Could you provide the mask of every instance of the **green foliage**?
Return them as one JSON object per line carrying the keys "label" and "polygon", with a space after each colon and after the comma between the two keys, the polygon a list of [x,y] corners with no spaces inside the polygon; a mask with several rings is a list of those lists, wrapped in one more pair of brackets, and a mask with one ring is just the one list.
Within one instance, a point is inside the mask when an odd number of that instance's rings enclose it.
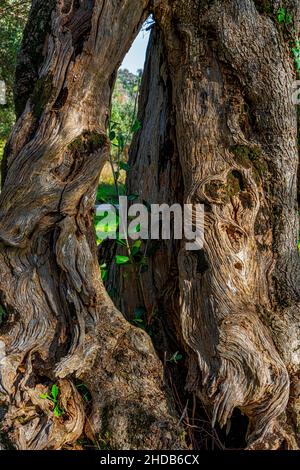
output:
{"label": "green foliage", "polygon": [[133,245],[131,249],[132,256],[136,256],[136,255],[141,252],[140,251],[142,244],[142,240],[138,239],[140,240],[136,240]]}
{"label": "green foliage", "polygon": [[120,169],[126,171],[126,172],[130,171],[130,165],[129,167],[128,163],[121,161],[119,167],[120,165]]}
{"label": "green foliage", "polygon": [[294,60],[295,68],[298,76],[300,79],[300,42],[299,38],[295,37],[294,40],[294,47],[292,47],[292,52]]}
{"label": "green foliage", "polygon": [[283,23],[288,26],[289,25],[293,22],[293,17],[284,7],[280,7],[277,12],[277,19],[280,24],[284,24]]}
{"label": "green foliage", "polygon": [[[0,141],[6,140],[15,121],[15,117],[13,95],[13,89],[17,55],[20,45],[25,24],[31,1],[15,2],[14,0],[2,0],[0,10],[0,80],[5,81],[7,94],[6,93],[7,104],[0,107]],[[0,159],[1,157],[1,147],[0,149]]]}
{"label": "green foliage", "polygon": [[277,12],[277,18],[279,23],[281,23],[285,22],[286,14],[286,9],[284,7],[280,7]]}
{"label": "green foliage", "polygon": [[[96,201],[96,203],[110,203],[115,204],[119,201],[117,201],[118,196],[116,193],[115,187],[114,185],[114,181],[109,181],[104,183],[102,182],[99,186],[97,190]],[[125,185],[119,183],[118,188],[120,196],[121,195],[125,195]]]}
{"label": "green foliage", "polygon": [[5,140],[1,140],[0,138],[0,162],[1,162],[4,152],[4,150],[6,142]]}
{"label": "green foliage", "polygon": [[101,217],[96,216],[95,219],[95,228],[96,232],[97,242],[98,245],[102,243],[104,239],[112,237],[117,231],[119,227],[119,218],[120,217],[116,216],[115,221],[111,221],[109,225],[109,223],[105,223],[104,219]]}
{"label": "green foliage", "polygon": [[[134,133],[139,131],[142,126],[136,115],[141,73],[134,75],[125,70],[120,70],[118,76],[113,96],[113,101],[111,115],[108,132],[112,147],[112,151],[110,157],[110,162],[113,178],[114,190],[111,184],[100,184],[97,193],[96,202],[113,204],[118,212],[118,203],[119,196],[124,194],[124,184],[120,182],[120,171],[128,173],[131,169],[127,161],[127,151]],[[111,232],[117,232],[119,228],[119,218],[117,215],[115,223],[108,224],[103,222],[105,215],[100,217],[96,216],[94,220],[97,238],[97,243],[101,244],[104,239],[106,239]],[[114,258],[117,265],[135,264],[128,240],[125,241],[117,239],[118,244],[126,248],[128,252],[128,256],[118,255]],[[131,195],[127,198],[132,201],[138,197],[135,195]],[[134,229],[135,233],[139,231],[139,226]],[[107,274],[102,275],[107,279]],[[136,253],[137,244],[134,248]]]}
{"label": "green foliage", "polygon": [[108,278],[108,272],[107,265],[106,263],[102,263],[104,264],[100,265],[101,277],[102,281],[105,282]]}
{"label": "green foliage", "polygon": [[137,118],[132,127],[132,133],[135,133],[139,131],[142,127],[141,123]]}
{"label": "green foliage", "polygon": [[113,146],[113,151],[116,155],[118,147],[122,151],[130,145],[133,134],[141,129],[141,123],[137,120],[136,115],[137,100],[142,71],[139,71],[137,75],[132,74],[126,69],[119,71],[114,90],[112,104],[110,128],[110,132],[109,136]]}
{"label": "green foliage", "polygon": [[130,257],[128,256],[116,255],[115,260],[117,265],[123,265],[127,264],[126,265],[130,264]]}
{"label": "green foliage", "polygon": [[[137,105],[141,73],[135,76],[125,70],[119,72],[113,97],[113,103],[110,122],[109,123],[108,135],[111,142],[112,150],[110,157],[110,163],[113,177],[114,191],[112,191],[111,185],[104,184],[100,184],[97,193],[97,201],[113,204],[118,214],[118,200],[120,195],[123,194],[124,186],[120,181],[121,172],[126,173],[132,170],[127,161],[128,155],[128,148],[132,140],[134,133],[138,132],[142,129],[142,124],[137,118]],[[127,238],[124,240],[119,238],[118,232],[119,228],[119,218],[117,215],[115,225],[110,227],[103,221],[103,217],[95,217],[95,223],[97,238],[97,243],[101,244],[105,237],[112,228],[117,234],[116,244],[122,248],[122,252],[114,257],[114,263],[122,269],[122,274],[124,278],[129,276],[128,266],[130,271],[135,277],[143,301],[145,304],[142,276],[143,272],[148,271],[148,260],[146,254],[147,246],[143,251],[142,240],[138,239],[131,243]],[[141,307],[134,315],[133,324],[146,330],[146,323],[147,313],[145,308]],[[101,276],[103,281],[108,281],[109,266],[105,263],[100,266]],[[140,224],[136,224],[136,226],[130,228],[129,235],[135,234],[139,233],[141,229]],[[129,201],[133,201],[139,197],[135,193],[127,196]]]}
{"label": "green foliage", "polygon": [[298,78],[300,78],[300,41],[299,37],[296,33],[296,31],[293,27],[294,19],[292,14],[284,7],[280,7],[277,11],[277,20],[279,24],[285,26],[285,27],[289,34],[291,39],[291,53],[293,57],[295,68]]}
{"label": "green foliage", "polygon": [[48,393],[45,394],[41,394],[40,397],[42,399],[46,399],[52,402],[53,406],[53,412],[54,416],[58,418],[62,416],[65,412],[63,408],[61,406],[59,402],[59,389],[57,385],[58,384],[53,384],[49,395]]}

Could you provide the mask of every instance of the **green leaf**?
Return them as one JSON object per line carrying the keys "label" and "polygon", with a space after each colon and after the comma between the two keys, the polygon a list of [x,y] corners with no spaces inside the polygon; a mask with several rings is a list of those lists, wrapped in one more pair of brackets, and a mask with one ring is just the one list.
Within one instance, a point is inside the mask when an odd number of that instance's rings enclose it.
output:
{"label": "green leaf", "polygon": [[120,162],[120,166],[119,164],[121,170],[128,171],[131,169],[130,165],[129,165],[125,162]]}
{"label": "green leaf", "polygon": [[181,353],[180,355],[178,351],[173,354],[173,355],[169,360],[169,362],[174,362],[172,363],[178,364],[176,363],[183,359],[183,355]]}
{"label": "green leaf", "polygon": [[282,7],[280,7],[277,12],[277,18],[279,23],[283,23],[285,21],[286,13],[286,9]]}
{"label": "green leaf", "polygon": [[47,394],[49,393],[47,393],[39,395],[39,398],[44,399],[51,399],[51,397]]}
{"label": "green leaf", "polygon": [[132,132],[134,133],[139,131],[142,127],[141,123],[137,118],[132,127]]}
{"label": "green leaf", "polygon": [[54,408],[53,412],[54,416],[59,418],[63,413],[63,411],[58,404],[54,407]]}
{"label": "green leaf", "polygon": [[136,240],[131,249],[131,252],[134,257],[140,250],[142,243],[142,241],[140,240]]}
{"label": "green leaf", "polygon": [[106,269],[101,269],[101,278],[104,283],[107,280],[108,276],[108,270]]}
{"label": "green leaf", "polygon": [[109,135],[110,142],[111,141],[112,141],[116,138],[116,134],[115,131],[111,131]]}
{"label": "green leaf", "polygon": [[293,15],[289,14],[287,14],[285,18],[285,22],[287,26],[288,25],[291,23],[292,23],[293,19]]}
{"label": "green leaf", "polygon": [[128,256],[124,256],[118,255],[115,257],[116,263],[117,265],[121,265],[128,264],[130,262],[130,258]]}
{"label": "green leaf", "polygon": [[55,384],[53,384],[51,391],[52,397],[55,399],[53,400],[57,400],[59,392],[58,386]]}
{"label": "green leaf", "polygon": [[117,125],[118,127],[119,123],[111,120],[110,123],[110,129],[112,130],[116,128]]}
{"label": "green leaf", "polygon": [[118,144],[119,149],[122,151],[124,150],[125,146],[125,137],[124,135],[120,133],[117,138]]}

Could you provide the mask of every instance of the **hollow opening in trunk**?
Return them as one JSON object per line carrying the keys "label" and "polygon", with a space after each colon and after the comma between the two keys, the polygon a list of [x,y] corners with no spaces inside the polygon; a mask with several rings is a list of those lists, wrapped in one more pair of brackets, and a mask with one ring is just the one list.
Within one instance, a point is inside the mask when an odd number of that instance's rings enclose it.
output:
{"label": "hollow opening in trunk", "polygon": [[[118,213],[116,219],[112,220],[103,228],[103,219],[99,218],[96,224],[99,263],[102,271],[102,278],[109,295],[128,321],[147,332],[163,365],[166,385],[169,389],[184,431],[184,440],[195,449],[232,448],[242,448],[245,443],[246,426],[238,411],[233,413],[231,430],[228,435],[218,428],[212,429],[209,413],[197,397],[185,389],[188,372],[188,357],[179,327],[179,271],[177,259],[180,248],[180,241],[149,240],[143,243],[128,241],[133,253],[128,252],[127,241],[106,239],[103,230],[114,230],[118,225]],[[149,82],[164,65],[161,59],[157,61],[157,70],[153,70],[154,59],[150,50],[157,47],[157,37],[152,33],[143,76],[141,72],[135,76],[128,71],[120,69],[116,82],[113,97],[110,123],[108,131],[111,143],[111,155],[102,172],[97,197],[97,208],[100,204],[118,206],[120,196],[127,195],[129,204],[136,202],[142,203],[148,207],[154,203],[182,204],[184,188],[175,132],[171,117],[168,115],[172,98],[172,84],[169,77],[167,88],[160,75],[152,86],[160,88],[162,93],[166,94],[165,103],[157,103],[158,96],[151,97],[151,91]],[[167,114],[162,135],[158,136],[151,120],[151,113],[161,115]],[[155,149],[140,147],[147,131],[152,133],[158,144]],[[209,266],[201,250],[198,257],[199,271],[204,273]],[[164,184],[169,185],[166,177],[171,177],[176,182],[168,194],[164,194]],[[151,167],[158,175],[158,181],[150,187],[146,180],[152,181]],[[153,21],[151,17],[145,24],[152,26]],[[158,278],[164,279],[160,285]],[[123,124],[127,125],[125,133]],[[158,104],[158,109],[153,105]]]}

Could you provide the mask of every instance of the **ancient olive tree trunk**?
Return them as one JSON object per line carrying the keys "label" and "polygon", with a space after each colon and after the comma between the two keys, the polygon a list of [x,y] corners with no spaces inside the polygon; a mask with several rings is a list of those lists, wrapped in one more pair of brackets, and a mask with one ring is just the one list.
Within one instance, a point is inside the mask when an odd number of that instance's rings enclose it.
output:
{"label": "ancient olive tree trunk", "polygon": [[[211,409],[212,423],[226,424],[237,407],[249,418],[248,444],[250,448],[299,447],[299,362],[300,358],[299,317],[299,257],[297,249],[298,225],[296,179],[298,160],[296,111],[290,99],[294,74],[285,31],[279,28],[274,15],[280,3],[246,0],[187,1],[163,0],[159,2],[103,0],[34,0],[17,73],[16,99],[19,118],[6,149],[0,205],[0,303],[6,317],[1,329],[0,345],[1,401],[8,407],[3,424],[16,447],[27,449],[61,448],[85,434],[93,440],[103,439],[113,448],[175,448],[182,445],[163,381],[161,365],[146,334],[127,323],[108,298],[99,276],[92,223],[93,205],[98,178],[109,149],[106,135],[107,119],[116,70],[151,6],[158,26],[151,43],[141,101],[143,126],[133,145],[129,186],[149,202],[203,203],[206,209],[204,250],[187,253],[184,243],[166,242],[152,257],[144,301],[150,315],[162,312],[162,325],[186,349],[189,372],[186,386]],[[51,402],[40,397],[57,382],[64,415],[55,418]],[[77,379],[86,384],[92,395],[91,410],[87,410],[75,384]],[[299,13],[294,0],[287,2],[297,28]],[[124,308],[130,310],[135,300],[124,295]]]}
{"label": "ancient olive tree trunk", "polygon": [[[109,152],[106,130],[112,90],[117,69],[147,14],[148,0],[80,0],[33,0],[29,22],[26,28],[18,67],[15,92],[18,120],[7,146],[3,171],[4,183],[0,198],[0,292],[1,316],[5,316],[0,338],[0,387],[2,407],[7,407],[2,429],[9,433],[9,438],[18,449],[60,449],[66,444],[73,444],[83,433],[95,442],[104,441],[113,449],[127,449],[177,448],[179,444],[179,431],[164,387],[162,367],[146,334],[126,322],[107,296],[99,275],[93,227],[93,206],[100,172]],[[60,408],[64,410],[60,418],[54,415],[52,402],[40,396],[49,391],[54,383],[58,384]],[[93,397],[88,411],[76,386],[77,380],[85,384]]]}
{"label": "ancient olive tree trunk", "polygon": [[[300,420],[300,338],[299,277],[297,183],[298,150],[296,110],[291,101],[292,83],[295,78],[286,32],[276,22],[276,12],[281,3],[244,0],[182,2],[174,0],[155,10],[157,26],[152,38],[142,90],[140,117],[144,126],[133,142],[130,161],[133,168],[129,174],[128,185],[130,193],[137,193],[149,203],[178,202],[193,203],[205,204],[205,241],[203,250],[190,252],[171,241],[150,257],[150,269],[143,277],[146,288],[145,305],[149,314],[156,310],[167,329],[172,323],[179,342],[185,345],[189,369],[186,386],[211,408],[212,424],[227,425],[235,408],[239,408],[249,419],[248,448],[298,448]],[[124,309],[134,310],[134,295],[128,295],[126,280],[122,294]],[[286,2],[293,15],[295,27],[299,26],[300,12],[296,2]]]}

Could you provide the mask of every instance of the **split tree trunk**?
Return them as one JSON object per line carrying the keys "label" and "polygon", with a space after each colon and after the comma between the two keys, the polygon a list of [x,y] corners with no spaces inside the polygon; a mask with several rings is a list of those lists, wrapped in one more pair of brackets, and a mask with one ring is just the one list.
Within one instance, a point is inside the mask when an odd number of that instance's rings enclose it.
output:
{"label": "split tree trunk", "polygon": [[[205,248],[197,252],[187,252],[183,243],[179,250],[174,241],[162,243],[158,251],[150,257],[149,272],[143,275],[143,284],[147,287],[144,301],[150,321],[155,311],[167,331],[171,324],[180,344],[184,344],[188,357],[187,388],[198,396],[211,410],[212,424],[226,425],[236,407],[249,418],[247,438],[249,448],[298,448],[300,419],[299,379],[300,343],[299,277],[297,183],[297,168],[298,162],[296,110],[291,101],[292,81],[296,79],[287,38],[276,22],[276,15],[268,14],[264,3],[247,0],[170,2],[164,10],[158,9],[156,30],[153,34],[145,72],[140,105],[140,119],[144,125],[132,146],[130,163],[133,167],[128,178],[128,190],[151,203],[180,202],[189,203],[205,204]],[[123,310],[130,314],[137,305],[138,288],[134,293],[125,278],[121,294]],[[295,27],[300,17],[294,1],[288,7],[294,13]],[[272,1],[275,14],[280,3]]]}
{"label": "split tree trunk", "polygon": [[[166,244],[163,264],[156,253],[151,265],[147,303],[164,310],[168,328],[187,350],[189,369],[187,387],[212,409],[212,421],[225,425],[236,407],[250,418],[248,445],[253,448],[299,447],[299,258],[297,250],[298,220],[296,197],[296,175],[298,162],[296,113],[290,98],[294,74],[287,43],[272,17],[261,8],[264,2],[248,0],[202,1],[165,1],[151,2],[159,30],[152,42],[143,90],[144,125],[134,145],[131,159],[135,164],[130,183],[149,202],[205,203],[205,249],[195,254],[174,243]],[[16,94],[20,116],[6,150],[5,181],[0,200],[1,281],[0,288],[1,303],[8,315],[1,331],[1,393],[8,410],[4,421],[17,448],[60,448],[75,441],[84,432],[107,440],[112,448],[176,448],[181,445],[172,407],[162,382],[162,368],[147,335],[128,324],[108,299],[99,277],[92,223],[93,204],[98,177],[109,150],[106,135],[107,119],[115,73],[150,7],[147,1],[35,1],[23,44],[24,58],[19,67]],[[58,381],[65,413],[61,419],[54,418],[49,402],[39,397],[53,383]],[[77,377],[86,383],[92,394],[92,412],[86,417],[82,400],[74,384]],[[152,171],[145,173],[147,158]],[[133,175],[138,178],[139,186],[134,186]]]}

